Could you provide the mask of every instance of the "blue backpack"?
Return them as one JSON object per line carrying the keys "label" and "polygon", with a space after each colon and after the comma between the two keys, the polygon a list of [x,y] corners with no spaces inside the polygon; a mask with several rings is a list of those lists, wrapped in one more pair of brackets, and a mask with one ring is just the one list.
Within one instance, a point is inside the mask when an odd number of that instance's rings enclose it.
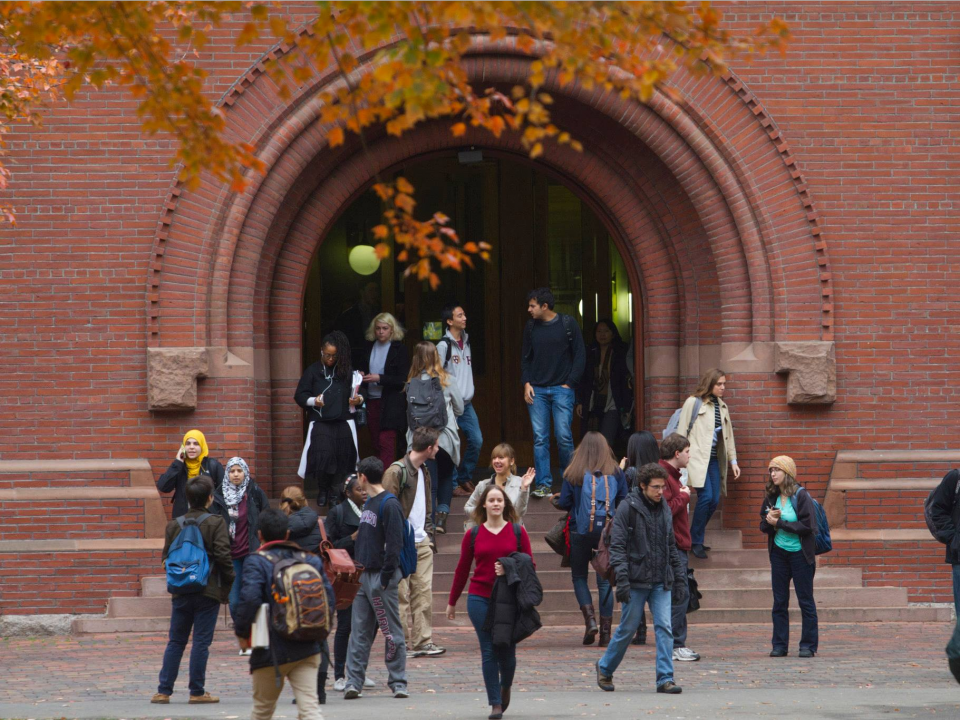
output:
{"label": "blue backpack", "polygon": [[[403,544],[399,556],[399,565],[403,579],[415,573],[417,566],[417,552],[414,528],[408,520],[404,519]],[[397,499],[392,493],[385,493],[380,505],[378,512],[378,516],[382,516],[383,507],[385,502],[390,498]]]}
{"label": "blue backpack", "polygon": [[210,564],[208,555],[199,527],[212,514],[203,512],[198,518],[177,517],[176,521],[180,527],[180,532],[171,544],[166,561],[167,591],[172,594],[189,594],[201,592],[206,588],[210,572]]}
{"label": "blue backpack", "polygon": [[580,495],[580,502],[574,510],[575,515],[576,531],[581,534],[599,538],[607,520],[612,518],[614,513],[614,502],[618,488],[618,480],[616,476],[585,473]]}
{"label": "blue backpack", "polygon": [[[814,506],[814,513],[816,522],[815,539],[816,555],[824,554],[833,550],[829,525],[826,513],[822,506],[806,489],[801,487],[799,491],[807,492]],[[791,499],[795,512],[797,512],[796,493]]]}

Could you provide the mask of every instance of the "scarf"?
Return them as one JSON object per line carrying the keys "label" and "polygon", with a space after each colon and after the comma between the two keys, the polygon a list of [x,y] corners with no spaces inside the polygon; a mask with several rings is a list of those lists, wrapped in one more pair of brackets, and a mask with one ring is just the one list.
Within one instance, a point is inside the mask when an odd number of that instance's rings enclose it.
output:
{"label": "scarf", "polygon": [[196,459],[192,460],[187,456],[184,449],[184,460],[187,470],[188,480],[200,475],[202,468],[202,462],[209,454],[208,446],[203,433],[196,429],[188,431],[184,436],[183,443],[184,448],[188,439],[193,439],[199,442],[201,449],[201,453]]}
{"label": "scarf", "polygon": [[[229,533],[231,540],[236,536],[236,523],[239,517],[239,506],[245,495],[251,479],[248,465],[241,457],[233,457],[227,463],[221,489],[230,520],[229,527]],[[239,486],[235,486],[229,479],[229,473],[232,466],[240,466],[244,472],[244,480]]]}
{"label": "scarf", "polygon": [[349,504],[351,508],[356,514],[358,518],[363,514],[360,508],[348,497],[346,499]]}

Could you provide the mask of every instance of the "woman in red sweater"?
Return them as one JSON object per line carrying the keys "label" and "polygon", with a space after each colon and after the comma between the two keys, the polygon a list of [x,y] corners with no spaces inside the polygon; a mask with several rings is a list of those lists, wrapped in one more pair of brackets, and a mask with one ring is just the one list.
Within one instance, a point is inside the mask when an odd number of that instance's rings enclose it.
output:
{"label": "woman in red sweater", "polygon": [[474,530],[468,530],[463,537],[460,557],[449,598],[447,617],[452,620],[456,618],[456,604],[467,582],[471,566],[476,562],[468,593],[467,612],[478,636],[482,659],[482,673],[491,709],[490,720],[500,719],[510,703],[510,693],[516,667],[516,646],[494,647],[490,633],[483,629],[496,576],[505,574],[499,559],[517,551],[517,528],[520,533],[520,548],[532,558],[530,541],[508,496],[495,484],[490,484],[483,492],[471,518],[478,527],[474,537]]}

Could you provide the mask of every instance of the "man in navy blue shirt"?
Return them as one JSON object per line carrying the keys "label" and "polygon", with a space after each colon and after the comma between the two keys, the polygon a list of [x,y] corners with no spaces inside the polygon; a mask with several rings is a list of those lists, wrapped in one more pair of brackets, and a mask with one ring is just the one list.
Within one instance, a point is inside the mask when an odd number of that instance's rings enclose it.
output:
{"label": "man in navy blue shirt", "polygon": [[538,288],[528,294],[528,311],[531,317],[524,330],[521,363],[521,380],[534,434],[534,459],[536,470],[536,488],[532,493],[533,497],[544,498],[552,492],[552,480],[550,464],[550,427],[551,417],[559,453],[561,471],[568,465],[574,450],[574,445],[571,427],[575,402],[575,387],[579,381],[585,367],[585,348],[581,330],[575,319],[567,315],[554,312],[555,299],[549,288]]}

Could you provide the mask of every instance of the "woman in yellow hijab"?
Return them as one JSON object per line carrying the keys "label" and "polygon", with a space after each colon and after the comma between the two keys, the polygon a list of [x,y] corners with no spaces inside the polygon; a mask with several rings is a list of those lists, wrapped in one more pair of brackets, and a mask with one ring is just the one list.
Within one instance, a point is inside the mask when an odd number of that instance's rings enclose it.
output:
{"label": "woman in yellow hijab", "polygon": [[218,460],[209,456],[209,449],[204,435],[200,430],[192,429],[184,435],[182,444],[173,462],[157,482],[157,488],[162,493],[173,492],[173,516],[178,517],[186,514],[188,507],[185,492],[187,481],[202,474],[210,476],[214,483],[214,487],[220,487],[224,476],[224,468]]}

